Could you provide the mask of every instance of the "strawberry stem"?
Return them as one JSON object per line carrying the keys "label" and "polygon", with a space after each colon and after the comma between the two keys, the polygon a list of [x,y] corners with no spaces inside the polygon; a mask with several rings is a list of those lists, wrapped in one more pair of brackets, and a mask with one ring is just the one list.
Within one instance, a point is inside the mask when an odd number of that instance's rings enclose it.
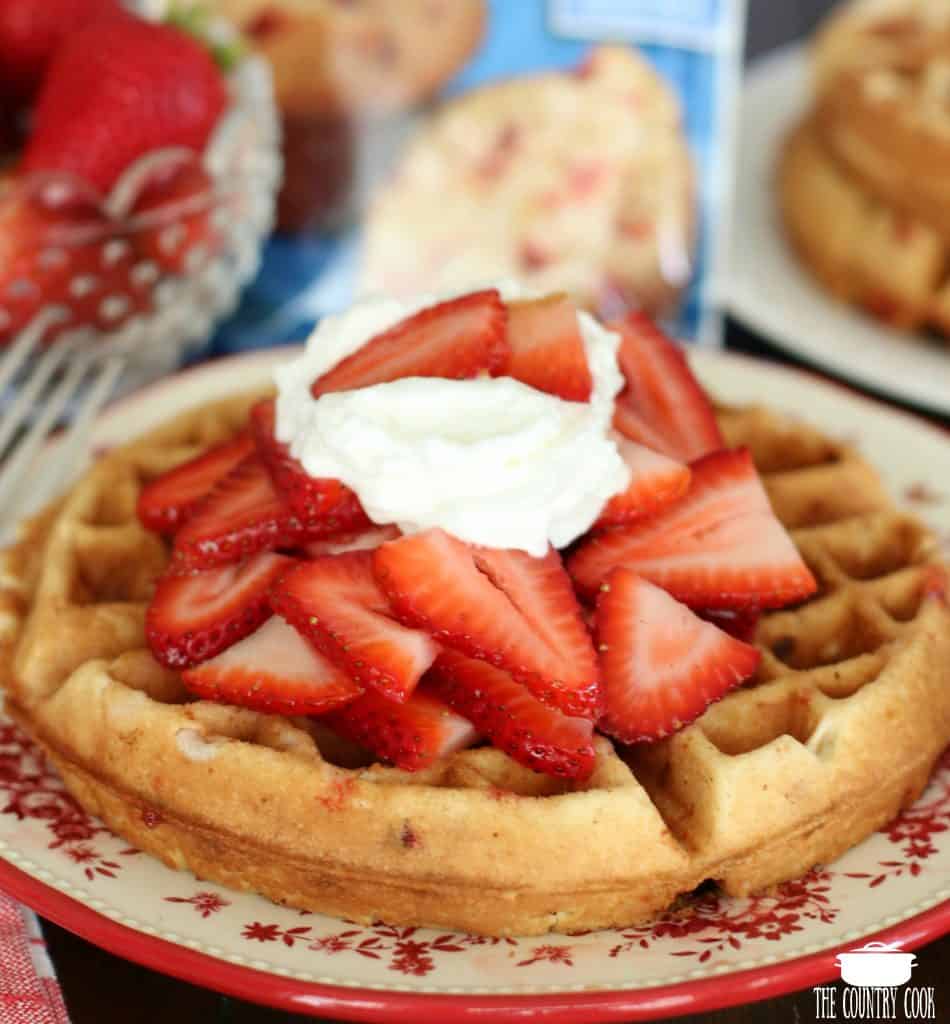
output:
{"label": "strawberry stem", "polygon": [[218,66],[226,73],[232,71],[245,55],[246,49],[241,37],[236,33],[225,39],[217,32],[209,9],[200,4],[171,2],[162,21],[193,37],[207,47]]}

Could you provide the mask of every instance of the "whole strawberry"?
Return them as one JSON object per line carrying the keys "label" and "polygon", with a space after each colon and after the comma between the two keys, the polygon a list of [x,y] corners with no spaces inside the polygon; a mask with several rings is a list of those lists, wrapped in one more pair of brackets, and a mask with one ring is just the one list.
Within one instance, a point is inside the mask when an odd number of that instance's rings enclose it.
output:
{"label": "whole strawberry", "polygon": [[6,99],[21,103],[27,103],[38,90],[48,63],[60,43],[82,27],[105,15],[115,14],[119,9],[118,0],[0,0],[0,91]]}
{"label": "whole strawberry", "polygon": [[150,151],[170,146],[202,151],[227,102],[225,81],[210,52],[198,41],[176,28],[123,15],[94,23],[72,35],[57,51],[50,65],[35,108],[33,131],[22,162],[22,171],[71,171],[105,193],[129,165]]}

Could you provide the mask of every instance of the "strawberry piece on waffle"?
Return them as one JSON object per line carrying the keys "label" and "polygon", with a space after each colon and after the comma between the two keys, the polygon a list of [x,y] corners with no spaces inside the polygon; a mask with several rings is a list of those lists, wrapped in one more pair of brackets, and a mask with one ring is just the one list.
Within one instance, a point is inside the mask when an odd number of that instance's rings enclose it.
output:
{"label": "strawberry piece on waffle", "polygon": [[612,570],[598,596],[596,623],[599,656],[605,689],[606,709],[598,724],[601,730],[626,743],[663,738],[677,731],[698,717],[711,704],[756,672],[761,652],[697,617],[689,608],[626,568]]}

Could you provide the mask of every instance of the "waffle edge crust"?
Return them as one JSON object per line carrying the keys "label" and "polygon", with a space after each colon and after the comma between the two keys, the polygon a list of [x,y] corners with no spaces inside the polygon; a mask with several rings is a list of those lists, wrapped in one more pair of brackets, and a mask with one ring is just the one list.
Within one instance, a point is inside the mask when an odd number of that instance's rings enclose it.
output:
{"label": "waffle edge crust", "polygon": [[624,926],[651,918],[708,878],[737,896],[781,882],[837,857],[917,799],[950,735],[950,618],[932,537],[917,521],[893,509],[872,470],[849,448],[760,408],[720,410],[729,443],[750,445],[775,507],[820,583],[819,594],[801,606],[763,616],[756,639],[764,655],[759,675],[672,738],[653,746],[621,750],[600,737],[595,775],[580,785],[533,774],[490,747],[464,751],[415,776],[378,765],[347,765],[313,721],[272,716],[190,699],[176,674],[158,667],[144,644],[143,612],[168,552],[135,518],[135,500],[143,482],[240,429],[253,395],[192,409],[148,436],[101,459],[66,496],[24,527],[17,543],[4,553],[0,583],[0,640],[7,711],[49,756],[77,800],[127,840],[170,866],[239,890],[256,891],[280,903],[362,922],[426,925],[492,935],[525,935]]}

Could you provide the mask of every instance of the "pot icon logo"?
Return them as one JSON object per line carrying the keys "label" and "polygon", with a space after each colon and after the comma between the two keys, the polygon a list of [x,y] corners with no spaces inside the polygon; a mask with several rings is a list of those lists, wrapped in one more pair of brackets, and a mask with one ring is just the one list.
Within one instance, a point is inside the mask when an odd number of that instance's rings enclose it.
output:
{"label": "pot icon logo", "polygon": [[870,942],[861,948],[837,954],[836,963],[840,970],[842,979],[849,985],[861,987],[888,987],[902,985],[910,980],[912,971],[916,964],[916,958],[914,954],[901,951],[899,943],[889,944],[878,942]]}

